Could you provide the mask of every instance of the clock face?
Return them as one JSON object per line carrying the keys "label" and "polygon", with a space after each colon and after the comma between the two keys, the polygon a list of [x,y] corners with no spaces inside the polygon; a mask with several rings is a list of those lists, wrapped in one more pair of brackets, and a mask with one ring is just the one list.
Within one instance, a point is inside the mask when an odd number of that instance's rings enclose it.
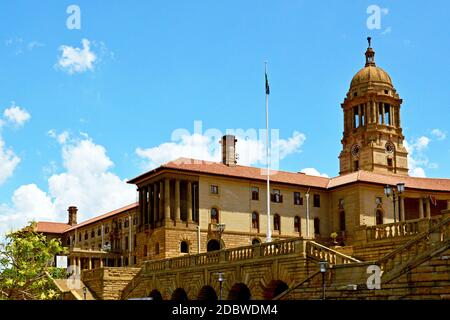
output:
{"label": "clock face", "polygon": [[395,147],[392,142],[387,142],[385,147],[386,153],[391,154],[393,154],[395,150]]}
{"label": "clock face", "polygon": [[354,145],[351,150],[351,152],[354,157],[358,157],[360,153],[360,146],[358,145]]}

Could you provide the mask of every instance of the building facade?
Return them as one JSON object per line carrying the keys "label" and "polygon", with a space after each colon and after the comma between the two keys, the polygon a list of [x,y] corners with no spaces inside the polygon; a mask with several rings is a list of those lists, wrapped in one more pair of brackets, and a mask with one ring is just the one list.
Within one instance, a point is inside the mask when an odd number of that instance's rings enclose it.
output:
{"label": "building facade", "polygon": [[[239,165],[236,160],[234,136],[224,136],[222,140],[222,162],[213,162],[182,158],[172,161],[132,179],[129,183],[136,185],[139,202],[78,224],[75,207],[69,208],[68,224],[39,222],[36,229],[53,237],[60,237],[69,250],[71,263],[85,269],[108,266],[140,266],[145,261],[248,245],[264,242],[267,234],[266,174],[259,168]],[[450,207],[450,179],[419,178],[408,176],[407,152],[405,148],[401,124],[401,101],[389,75],[375,64],[375,53],[369,41],[365,66],[353,78],[342,107],[344,115],[344,126],[339,176],[332,178],[311,176],[301,173],[275,171],[271,173],[270,196],[271,228],[273,241],[297,237],[312,239],[326,243],[330,240],[331,233],[337,233],[340,245],[352,245],[355,227],[434,217]],[[405,191],[401,194],[388,197],[385,192],[386,184],[394,187],[404,183]]]}

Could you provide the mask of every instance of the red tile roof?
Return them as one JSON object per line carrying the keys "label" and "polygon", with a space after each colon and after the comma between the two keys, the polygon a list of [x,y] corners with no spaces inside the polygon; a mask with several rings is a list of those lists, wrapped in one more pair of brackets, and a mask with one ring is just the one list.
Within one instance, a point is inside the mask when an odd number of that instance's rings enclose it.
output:
{"label": "red tile roof", "polygon": [[136,208],[138,207],[138,203],[134,203],[123,207],[104,214],[90,219],[76,225],[72,226],[67,230],[65,231],[71,231],[76,229],[99,221],[104,219],[109,218],[115,215],[122,213],[131,209]]}
{"label": "red tile roof", "polygon": [[[308,175],[301,173],[278,171],[273,170],[271,177],[271,182],[291,184],[307,187],[313,187],[325,189],[329,189],[352,183],[363,182],[384,185],[388,184],[395,185],[400,182],[403,182],[407,188],[434,191],[450,192],[450,179],[421,178],[391,174],[384,174],[365,171],[360,171],[332,178],[328,178]],[[266,181],[265,169],[246,166],[228,166],[222,163],[186,158],[179,158],[179,159],[169,162],[128,181],[128,183],[139,183],[147,178],[157,174],[164,169],[171,169],[200,174],[205,174],[225,176],[230,177]]]}
{"label": "red tile roof", "polygon": [[[261,168],[237,165],[235,166],[228,166],[222,163],[194,159],[180,158],[179,159],[166,163],[155,169],[128,181],[128,183],[136,183],[164,169],[170,169],[186,171],[201,174],[208,174],[248,179],[266,181],[266,169]],[[296,173],[281,171],[271,170],[270,180],[274,182],[322,188],[326,188],[329,182],[329,179],[324,177],[312,176],[301,173]]]}
{"label": "red tile roof", "polygon": [[61,234],[68,230],[71,226],[65,223],[49,222],[37,222],[35,231],[38,232],[44,233],[48,233]]}

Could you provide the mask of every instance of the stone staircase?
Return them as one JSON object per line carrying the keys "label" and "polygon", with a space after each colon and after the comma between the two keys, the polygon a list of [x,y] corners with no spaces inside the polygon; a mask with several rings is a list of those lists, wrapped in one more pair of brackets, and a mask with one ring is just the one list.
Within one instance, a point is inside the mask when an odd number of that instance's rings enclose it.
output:
{"label": "stone staircase", "polygon": [[[450,299],[450,217],[444,217],[441,219],[428,222],[428,229],[416,234],[397,248],[375,261],[354,261],[332,265],[325,276],[326,292],[326,299]],[[321,299],[323,282],[320,272],[314,272],[275,298],[279,300],[302,299]],[[369,275],[366,268],[374,264],[381,268],[381,289],[369,290],[366,283]],[[319,257],[327,259],[326,255]]]}
{"label": "stone staircase", "polygon": [[[93,294],[85,284],[81,280],[77,279],[78,280],[70,279],[53,279],[53,281],[60,292],[62,296],[63,300],[96,300]],[[84,297],[84,292],[83,288],[86,288],[86,297]]]}

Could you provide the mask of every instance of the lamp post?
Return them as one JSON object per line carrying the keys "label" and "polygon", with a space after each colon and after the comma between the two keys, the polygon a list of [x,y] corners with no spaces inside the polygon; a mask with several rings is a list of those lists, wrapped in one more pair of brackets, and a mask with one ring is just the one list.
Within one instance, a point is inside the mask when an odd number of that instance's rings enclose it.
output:
{"label": "lamp post", "polygon": [[217,232],[219,233],[220,249],[222,249],[222,235],[225,229],[225,224],[223,223],[218,223],[217,225],[216,223]]}
{"label": "lamp post", "polygon": [[326,284],[325,277],[328,267],[328,262],[326,261],[320,261],[319,264],[319,269],[322,274],[322,289],[323,287],[322,296],[322,300],[325,300],[325,294]]}
{"label": "lamp post", "polygon": [[84,300],[86,300],[87,292],[87,288],[85,287],[83,287],[83,292]]}
{"label": "lamp post", "polygon": [[224,274],[225,273],[221,272],[216,273],[218,274],[219,290],[219,300],[222,300],[223,282],[225,280],[224,275]]}
{"label": "lamp post", "polygon": [[384,189],[384,194],[385,192],[386,197],[390,198],[392,196],[393,201],[394,217],[394,223],[398,222],[397,221],[396,214],[396,202],[399,196],[404,193],[405,189],[405,184],[403,183],[398,183],[396,187],[396,189],[389,185],[386,185]]}

